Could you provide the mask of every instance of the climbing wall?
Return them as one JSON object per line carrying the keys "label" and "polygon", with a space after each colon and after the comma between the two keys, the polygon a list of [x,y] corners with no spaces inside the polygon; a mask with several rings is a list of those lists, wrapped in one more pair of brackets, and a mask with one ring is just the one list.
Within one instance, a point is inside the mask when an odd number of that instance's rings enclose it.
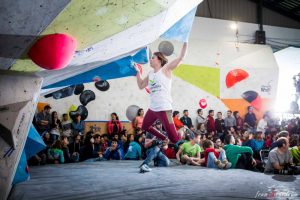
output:
{"label": "climbing wall", "polygon": [[0,151],[0,199],[6,199],[9,193],[17,166],[19,162],[26,140],[36,107],[43,79],[35,75],[24,74],[8,71],[0,71]]}

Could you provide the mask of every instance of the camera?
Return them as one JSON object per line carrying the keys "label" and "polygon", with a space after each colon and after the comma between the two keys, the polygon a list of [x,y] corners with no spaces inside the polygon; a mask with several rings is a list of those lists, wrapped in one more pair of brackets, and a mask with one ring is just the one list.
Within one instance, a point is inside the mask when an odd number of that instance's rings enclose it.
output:
{"label": "camera", "polygon": [[152,143],[152,147],[157,146],[162,146],[163,145],[163,141],[161,140],[153,140]]}
{"label": "camera", "polygon": [[284,164],[284,168],[281,170],[274,170],[274,174],[287,175],[297,175],[297,168],[296,166],[289,163],[285,163],[287,164]]}

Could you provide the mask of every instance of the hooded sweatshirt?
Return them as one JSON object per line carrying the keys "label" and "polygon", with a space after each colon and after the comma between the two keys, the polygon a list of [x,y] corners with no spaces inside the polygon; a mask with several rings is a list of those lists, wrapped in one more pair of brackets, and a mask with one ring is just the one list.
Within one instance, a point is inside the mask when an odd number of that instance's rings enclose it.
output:
{"label": "hooded sweatshirt", "polygon": [[134,141],[130,143],[128,149],[127,154],[126,152],[125,158],[134,159],[138,159],[142,157],[141,152],[141,146],[136,142]]}

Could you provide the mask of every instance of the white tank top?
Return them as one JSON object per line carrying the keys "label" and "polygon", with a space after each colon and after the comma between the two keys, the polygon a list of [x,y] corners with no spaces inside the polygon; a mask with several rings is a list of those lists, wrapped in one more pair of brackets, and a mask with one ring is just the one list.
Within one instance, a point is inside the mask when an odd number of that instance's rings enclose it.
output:
{"label": "white tank top", "polygon": [[148,87],[150,91],[150,104],[149,108],[154,111],[161,111],[172,110],[171,86],[172,79],[167,77],[166,76],[162,71],[161,69],[155,73],[152,70],[149,74],[149,78]]}

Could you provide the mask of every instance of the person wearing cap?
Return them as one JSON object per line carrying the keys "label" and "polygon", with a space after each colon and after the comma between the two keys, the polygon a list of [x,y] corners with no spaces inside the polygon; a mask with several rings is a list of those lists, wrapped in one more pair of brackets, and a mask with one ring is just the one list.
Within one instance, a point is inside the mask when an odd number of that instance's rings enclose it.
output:
{"label": "person wearing cap", "polygon": [[51,108],[49,105],[46,105],[43,110],[36,115],[36,118],[37,130],[41,136],[45,131],[46,131],[50,130],[51,118],[50,112]]}

